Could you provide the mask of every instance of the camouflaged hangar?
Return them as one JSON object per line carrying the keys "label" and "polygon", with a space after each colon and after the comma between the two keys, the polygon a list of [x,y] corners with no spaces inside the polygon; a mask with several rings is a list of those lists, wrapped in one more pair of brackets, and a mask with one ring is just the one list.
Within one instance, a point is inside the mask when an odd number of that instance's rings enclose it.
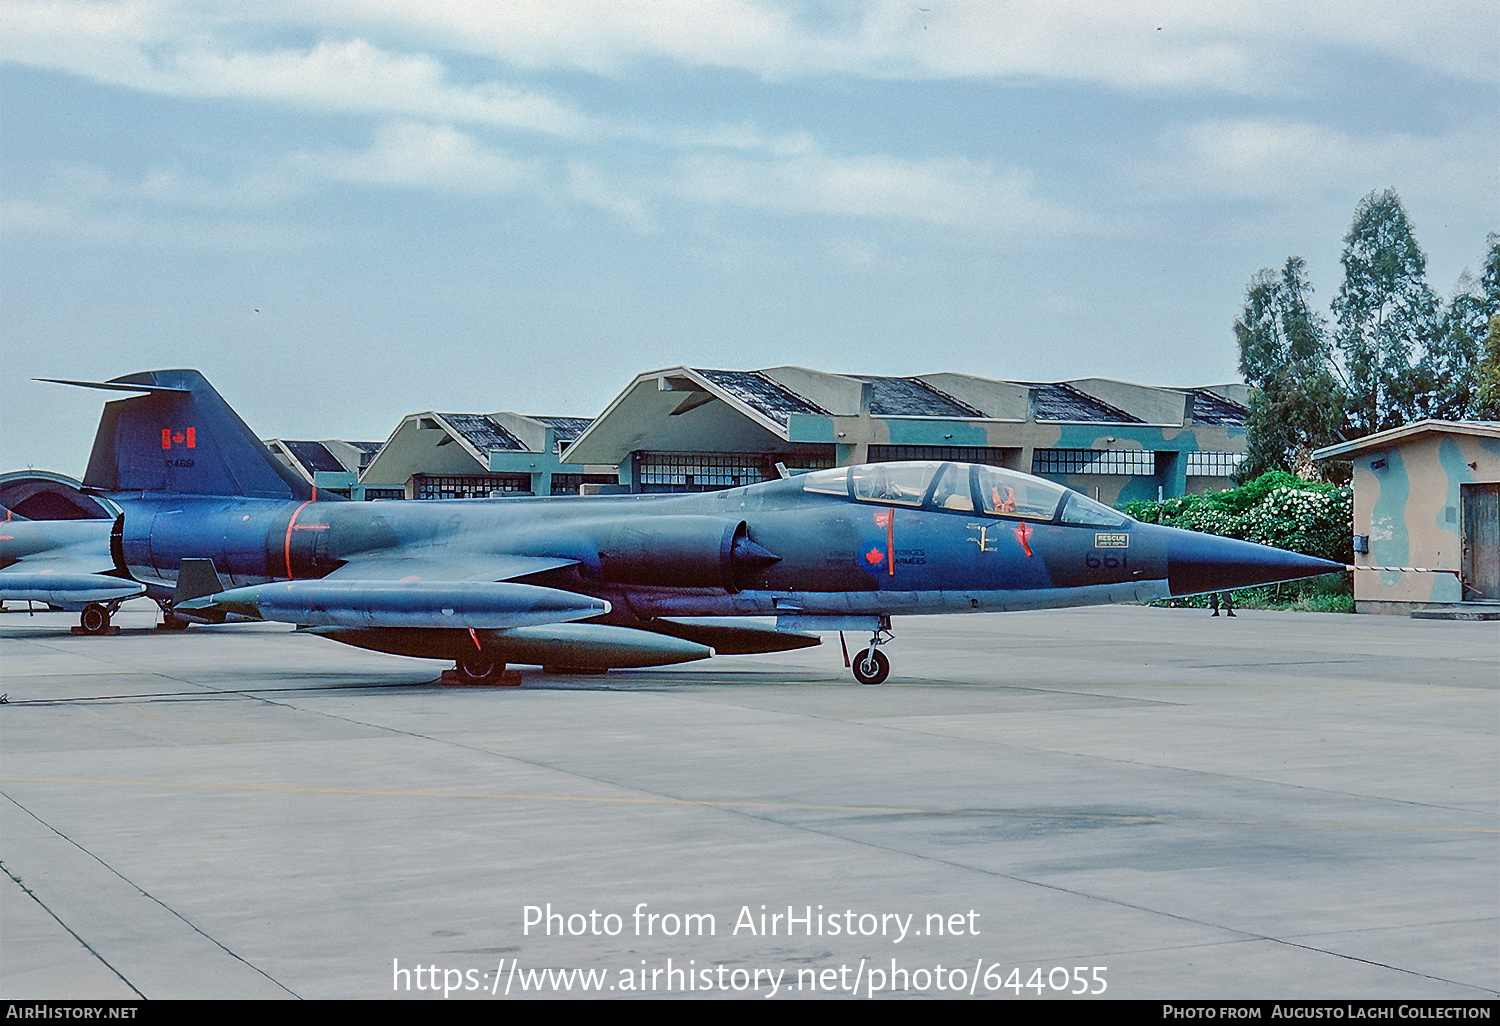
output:
{"label": "camouflaged hangar", "polygon": [[778,465],[793,473],[866,462],[897,460],[956,460],[989,464],[1049,478],[1107,503],[1227,488],[1245,450],[1245,387],[1238,384],[1183,388],[1149,387],[1096,378],[1059,382],[1003,381],[949,373],[902,377],[834,374],[795,367],[731,370],[680,367],[641,374],[564,452],[569,462],[617,466],[621,485],[634,492],[700,491],[752,483],[778,475]]}
{"label": "camouflaged hangar", "polygon": [[1458,607],[1479,615],[1500,606],[1500,422],[1463,422],[1425,420],[1318,450],[1311,455],[1315,462],[1351,461],[1353,466],[1355,563],[1392,569],[1354,571],[1354,597],[1357,612],[1405,614]]}
{"label": "camouflaged hangar", "polygon": [[678,367],[640,374],[598,418],[426,412],[407,416],[384,444],[269,440],[273,452],[312,484],[355,498],[465,498],[498,495],[562,495],[601,489],[641,492],[705,491],[773,479],[783,471],[795,473],[863,462],[928,459],[980,462],[1041,475],[1108,503],[1228,488],[1245,450],[1245,386],[1236,384],[1183,388],[1150,387],[1097,378],[1058,382],[1004,381],[947,373],[903,377],[835,374],[794,367],[735,370]]}

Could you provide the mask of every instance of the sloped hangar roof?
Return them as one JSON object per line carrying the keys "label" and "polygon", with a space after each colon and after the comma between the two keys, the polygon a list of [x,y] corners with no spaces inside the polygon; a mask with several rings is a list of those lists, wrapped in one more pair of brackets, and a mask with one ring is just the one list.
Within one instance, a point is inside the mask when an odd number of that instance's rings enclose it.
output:
{"label": "sloped hangar roof", "polygon": [[759,371],[744,371],[701,369],[693,368],[694,372],[718,386],[724,391],[761,414],[768,420],[778,423],[785,429],[791,414],[818,414],[827,415],[828,411],[771,379]]}
{"label": "sloped hangar roof", "polygon": [[1092,422],[1122,424],[1143,423],[1142,419],[1066,383],[1020,382],[1032,390],[1035,415],[1038,420],[1065,422]]}
{"label": "sloped hangar roof", "polygon": [[1191,419],[1199,424],[1243,425],[1245,411],[1218,388],[1173,389],[1094,379],[1077,382],[1014,382],[950,374],[915,376],[840,375],[794,367],[743,370],[677,367],[640,374],[568,448],[568,460],[595,463],[617,462],[633,449],[690,450],[702,445],[701,433],[708,422],[698,421],[698,435],[684,427],[698,409],[720,410],[716,430],[726,431],[720,446],[758,451],[764,443],[791,445],[791,418],[797,415],[829,417],[923,418],[954,421],[1025,421],[1171,426]]}
{"label": "sloped hangar roof", "polygon": [[925,416],[958,419],[984,418],[985,414],[979,410],[934,387],[918,377],[885,377],[850,375],[858,380],[869,383],[872,387],[870,413],[875,416],[899,417],[904,416]]}
{"label": "sloped hangar roof", "polygon": [[497,423],[489,416],[482,414],[452,413],[437,413],[439,418],[462,437],[475,452],[486,454],[497,451],[524,451],[525,446],[516,436]]}
{"label": "sloped hangar roof", "polygon": [[1183,390],[1193,397],[1192,419],[1200,424],[1245,426],[1248,412],[1246,408],[1207,388],[1190,388]]}

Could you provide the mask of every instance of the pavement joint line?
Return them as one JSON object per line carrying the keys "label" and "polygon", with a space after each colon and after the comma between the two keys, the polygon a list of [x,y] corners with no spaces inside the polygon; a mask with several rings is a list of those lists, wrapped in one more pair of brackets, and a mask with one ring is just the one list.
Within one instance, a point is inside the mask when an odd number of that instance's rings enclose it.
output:
{"label": "pavement joint line", "polygon": [[[128,878],[92,851],[39,816],[8,793],[0,792],[3,797],[55,835],[95,861],[102,867],[187,926],[191,930],[293,997],[301,998],[292,990],[206,932],[175,909]],[[143,999],[147,997],[55,914],[15,877],[7,869],[6,874],[25,890],[62,926]]]}
{"label": "pavement joint line", "polygon": [[101,964],[108,969],[133,992],[144,1001],[146,996],[112,964],[65,922],[33,891],[0,862],[0,870],[12,881],[53,920],[72,937]]}

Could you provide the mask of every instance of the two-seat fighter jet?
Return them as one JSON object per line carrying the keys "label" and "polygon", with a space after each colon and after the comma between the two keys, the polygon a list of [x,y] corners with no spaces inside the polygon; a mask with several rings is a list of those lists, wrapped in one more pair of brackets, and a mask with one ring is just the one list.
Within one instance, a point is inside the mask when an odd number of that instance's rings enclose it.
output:
{"label": "two-seat fighter jet", "polygon": [[[818,644],[817,631],[868,631],[871,639],[852,659],[855,678],[874,685],[887,677],[891,617],[897,614],[982,612],[1152,600],[1342,571],[1340,564],[1241,541],[1144,524],[1047,480],[990,466],[938,461],[860,465],[702,494],[379,502],[326,501],[276,460],[196,370],[161,370],[79,385],[139,394],[107,404],[83,484],[122,506],[118,561],[176,623],[248,617],[292,623],[334,640],[377,651],[455,661],[460,674],[471,681],[492,681],[509,662],[595,669],[660,665],[731,653],[770,652]],[[773,627],[744,617],[777,617]]]}
{"label": "two-seat fighter jet", "polygon": [[111,617],[123,601],[144,594],[146,588],[117,571],[110,549],[111,530],[115,523],[105,519],[32,521],[0,506],[0,601],[42,602],[56,608],[80,612],[80,629],[89,635],[109,632]]}

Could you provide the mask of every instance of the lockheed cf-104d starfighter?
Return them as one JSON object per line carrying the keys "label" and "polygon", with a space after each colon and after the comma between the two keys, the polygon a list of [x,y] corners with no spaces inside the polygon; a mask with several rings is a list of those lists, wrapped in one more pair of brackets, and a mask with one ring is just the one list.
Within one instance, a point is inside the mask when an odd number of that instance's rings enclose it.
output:
{"label": "lockheed cf-104d starfighter", "polygon": [[116,533],[115,558],[177,624],[249,618],[287,622],[346,644],[396,654],[451,660],[469,681],[492,680],[509,663],[596,669],[664,665],[722,654],[780,651],[817,644],[819,631],[869,632],[851,667],[860,682],[878,683],[887,677],[891,617],[904,614],[1004,611],[1151,600],[1281,581],[1342,570],[1341,564],[1251,543],[1142,523],[1054,482],[994,466],[942,461],[881,463],[838,468],[704,494],[353,502],[321,494],[277,461],[196,370],[161,370],[78,384],[138,394],[107,404],[84,482],[125,509]]}

